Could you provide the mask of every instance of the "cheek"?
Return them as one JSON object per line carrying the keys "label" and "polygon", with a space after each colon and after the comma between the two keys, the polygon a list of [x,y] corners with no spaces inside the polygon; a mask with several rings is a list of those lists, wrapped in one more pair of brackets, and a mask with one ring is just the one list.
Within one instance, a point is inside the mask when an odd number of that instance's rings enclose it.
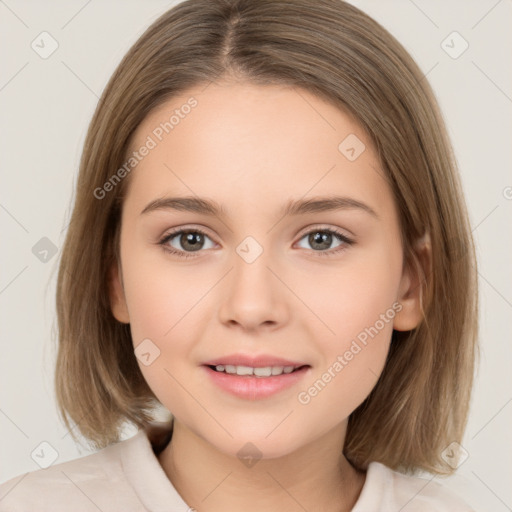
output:
{"label": "cheek", "polygon": [[391,303],[386,293],[377,298],[374,293],[371,300],[355,301],[343,306],[344,313],[330,319],[337,336],[328,335],[317,340],[323,357],[321,363],[314,367],[311,375],[297,395],[297,401],[309,414],[325,416],[325,411],[330,411],[326,423],[332,425],[348,417],[366,398],[374,387],[385,365],[393,330],[393,319],[401,307],[397,302]]}
{"label": "cheek", "polygon": [[183,387],[190,377],[190,367],[186,365],[191,361],[191,355],[196,341],[201,339],[204,326],[199,320],[211,299],[208,295],[218,278],[210,273],[206,275],[192,266],[181,267],[171,263],[156,251],[140,250],[127,239],[123,260],[123,272],[125,292],[129,310],[131,335],[139,367],[148,385],[164,406],[178,416],[187,411],[182,409],[190,400]]}
{"label": "cheek", "polygon": [[307,299],[307,303],[322,321],[325,327],[323,331],[329,354],[334,350],[341,350],[362,332],[377,323],[377,327],[385,334],[390,335],[392,330],[392,321],[387,321],[385,325],[380,322],[381,316],[387,313],[393,317],[396,312],[393,308],[400,284],[402,261],[399,246],[396,250],[390,251],[383,250],[379,251],[355,252],[334,270],[332,267],[315,273],[315,279],[303,279],[301,295]]}
{"label": "cheek", "polygon": [[214,276],[203,275],[192,267],[181,267],[175,263],[171,263],[163,256],[155,251],[139,251],[135,250],[123,262],[123,273],[125,281],[125,292],[128,305],[133,341],[135,345],[145,338],[160,340],[172,340],[180,330],[189,329],[195,314],[201,310],[203,298],[212,287],[215,282]]}
{"label": "cheek", "polygon": [[[179,417],[187,411],[182,409],[189,399],[183,388],[189,376],[182,362],[189,360],[194,338],[198,336],[194,329],[198,329],[198,323],[194,321],[194,311],[202,306],[198,299],[205,293],[194,284],[175,273],[171,275],[154,266],[149,276],[136,271],[129,273],[128,264],[126,274],[131,276],[124,285],[129,306],[131,335],[139,367],[147,384],[162,404]],[[142,354],[150,354],[146,357]]]}
{"label": "cheek", "polygon": [[302,413],[308,417],[323,418],[323,428],[328,430],[348,417],[367,397],[375,386],[385,363],[389,345],[390,333],[382,331],[365,345],[356,340],[334,353],[326,366],[317,370],[311,378],[297,394],[297,401]]}
{"label": "cheek", "polygon": [[321,361],[297,397],[299,403],[310,412],[323,410],[336,403],[334,416],[341,418],[347,417],[368,395],[374,387],[385,364],[393,330],[393,320],[402,307],[396,300],[401,274],[402,261],[399,250],[383,254],[374,253],[371,258],[362,258],[355,263],[342,267],[335,273],[329,272],[329,280],[319,276],[315,283],[322,283],[324,292],[321,297],[311,289],[309,295],[313,309],[320,312],[322,321],[329,329],[322,329],[323,336],[309,334],[316,340],[323,356]]}

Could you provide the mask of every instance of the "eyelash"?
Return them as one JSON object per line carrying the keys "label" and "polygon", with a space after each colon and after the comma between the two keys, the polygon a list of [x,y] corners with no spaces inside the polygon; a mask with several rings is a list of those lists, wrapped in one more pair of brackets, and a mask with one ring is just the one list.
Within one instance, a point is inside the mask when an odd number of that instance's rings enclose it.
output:
{"label": "eyelash", "polygon": [[[210,238],[208,234],[202,230],[197,228],[191,229],[180,229],[167,234],[158,242],[164,251],[173,255],[184,258],[193,258],[197,256],[193,252],[181,251],[169,247],[167,244],[171,239],[178,235],[185,233],[197,233]],[[354,244],[354,240],[348,238],[347,236],[336,230],[331,228],[318,229],[318,228],[309,231],[302,235],[301,239],[312,233],[328,233],[334,235],[339,241],[345,243],[334,250],[322,251],[312,251],[321,256],[328,257],[336,255],[346,249],[346,245],[350,246]],[[194,251],[198,253],[202,251]]]}

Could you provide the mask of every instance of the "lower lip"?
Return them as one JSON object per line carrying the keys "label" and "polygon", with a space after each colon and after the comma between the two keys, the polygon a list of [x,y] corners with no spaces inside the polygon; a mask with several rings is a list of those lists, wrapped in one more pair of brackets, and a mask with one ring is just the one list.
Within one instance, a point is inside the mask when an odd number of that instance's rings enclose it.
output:
{"label": "lower lip", "polygon": [[240,398],[251,400],[256,400],[269,397],[291,387],[303,378],[310,368],[309,366],[305,366],[300,369],[290,373],[267,377],[245,376],[240,376],[236,374],[228,374],[224,372],[218,372],[207,366],[203,366],[213,382],[216,385],[225,391]]}

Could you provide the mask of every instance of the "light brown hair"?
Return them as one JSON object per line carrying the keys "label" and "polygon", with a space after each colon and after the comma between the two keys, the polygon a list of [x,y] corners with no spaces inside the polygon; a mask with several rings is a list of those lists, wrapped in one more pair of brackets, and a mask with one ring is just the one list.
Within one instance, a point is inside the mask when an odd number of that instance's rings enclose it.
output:
{"label": "light brown hair", "polygon": [[[143,119],[158,105],[194,86],[230,76],[257,84],[280,84],[304,89],[352,114],[369,136],[376,149],[399,210],[405,264],[420,272],[424,319],[417,328],[407,332],[394,331],[389,354],[382,376],[366,400],[350,415],[344,453],[355,465],[364,469],[370,461],[379,461],[394,469],[410,472],[420,469],[449,474],[451,470],[440,454],[453,441],[460,442],[466,425],[477,349],[477,286],[474,248],[455,159],[435,96],[420,69],[399,42],[367,14],[340,0],[187,0],[157,18],[127,53],[105,88],[89,127],[80,164],[75,202],[61,258],[56,296],[59,334],[55,386],[60,415],[76,439],[69,420],[96,449],[118,441],[121,427],[126,422],[145,427],[158,401],[141,374],[133,350],[129,326],[113,319],[108,290],[110,268],[119,262],[120,213],[130,180],[129,174],[99,200],[94,194],[125,162],[132,135]],[[424,275],[413,246],[426,232],[430,235],[432,254],[430,267]]]}

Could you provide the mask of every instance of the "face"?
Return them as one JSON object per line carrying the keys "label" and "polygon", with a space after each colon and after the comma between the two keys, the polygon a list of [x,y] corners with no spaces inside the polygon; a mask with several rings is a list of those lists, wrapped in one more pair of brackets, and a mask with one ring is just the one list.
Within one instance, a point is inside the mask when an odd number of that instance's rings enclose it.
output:
{"label": "face", "polygon": [[[411,278],[404,272],[398,215],[390,189],[370,141],[356,121],[341,110],[302,90],[275,86],[225,83],[194,88],[153,111],[137,129],[130,148],[145,154],[131,172],[129,189],[123,206],[120,243],[121,269],[114,277],[111,299],[114,316],[121,322],[129,322],[140,369],[153,392],[178,421],[219,450],[234,456],[249,441],[267,458],[288,454],[337,428],[343,429],[351,412],[369,395],[384,366],[393,329],[408,330],[418,322],[418,304],[411,291]],[[219,207],[215,214],[202,207],[199,198]],[[195,201],[170,201],[186,197]]]}

